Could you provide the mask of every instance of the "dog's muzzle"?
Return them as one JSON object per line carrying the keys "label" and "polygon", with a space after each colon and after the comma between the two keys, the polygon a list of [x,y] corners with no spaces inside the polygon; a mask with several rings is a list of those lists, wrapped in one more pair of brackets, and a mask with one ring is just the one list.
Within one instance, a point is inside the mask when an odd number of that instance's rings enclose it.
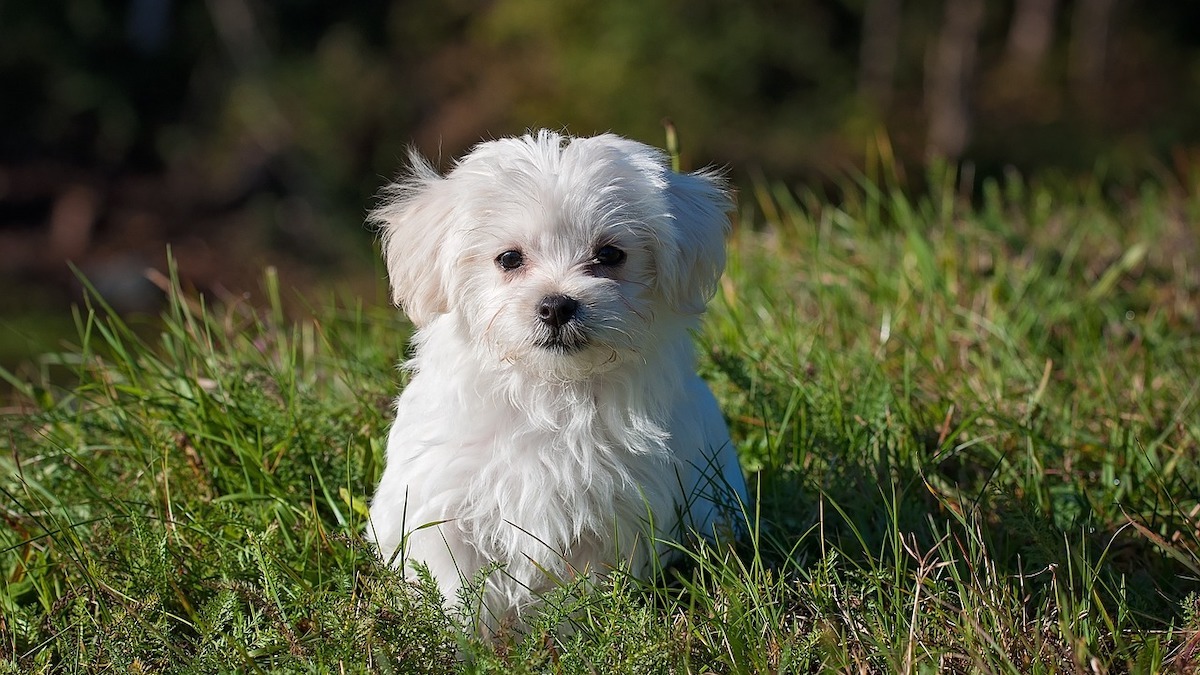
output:
{"label": "dog's muzzle", "polygon": [[543,348],[557,351],[568,352],[582,348],[588,342],[578,318],[580,305],[577,300],[566,295],[556,294],[543,297],[536,306],[536,315],[547,331],[547,335],[543,339],[538,341],[538,345]]}
{"label": "dog's muzzle", "polygon": [[579,306],[578,301],[565,295],[552,295],[542,298],[537,307],[537,313],[540,320],[552,329],[557,331],[574,319]]}

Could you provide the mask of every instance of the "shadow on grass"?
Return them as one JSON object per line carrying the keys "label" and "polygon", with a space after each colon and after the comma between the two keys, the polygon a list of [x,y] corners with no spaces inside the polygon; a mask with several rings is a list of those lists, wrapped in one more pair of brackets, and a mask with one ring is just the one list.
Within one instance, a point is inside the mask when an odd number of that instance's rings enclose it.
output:
{"label": "shadow on grass", "polygon": [[[1200,557],[1197,553],[1195,522],[1176,499],[1188,500],[1188,485],[1158,485],[1159,474],[1148,470],[1136,486],[1100,485],[1101,468],[1089,464],[1088,452],[1057,443],[1034,422],[1005,420],[999,413],[964,411],[942,418],[918,395],[899,392],[900,386],[879,372],[850,383],[831,381],[818,364],[800,376],[814,380],[797,392],[784,390],[796,384],[762,376],[764,370],[740,355],[712,354],[717,371],[745,394],[741,409],[761,412],[756,416],[734,413],[733,437],[759,440],[761,470],[749,478],[759,500],[762,545],[744,555],[760,555],[782,575],[811,570],[834,552],[851,567],[871,572],[913,574],[931,558],[955,568],[962,579],[982,574],[981,566],[1018,591],[1029,610],[1067,603],[1096,606],[1121,618],[1131,630],[1161,630],[1180,625],[1190,611],[1183,599],[1200,591]],[[785,420],[780,429],[763,426],[768,419]],[[1113,451],[1123,456],[1139,451],[1132,446]]]}

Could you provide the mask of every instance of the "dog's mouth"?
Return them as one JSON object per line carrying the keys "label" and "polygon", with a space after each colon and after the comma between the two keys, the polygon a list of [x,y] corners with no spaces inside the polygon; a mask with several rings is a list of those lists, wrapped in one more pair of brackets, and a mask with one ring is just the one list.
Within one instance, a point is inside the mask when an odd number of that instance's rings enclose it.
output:
{"label": "dog's mouth", "polygon": [[589,340],[587,333],[575,322],[571,322],[550,331],[545,335],[536,340],[534,344],[539,348],[551,352],[564,355],[579,352],[588,346]]}
{"label": "dog's mouth", "polygon": [[583,350],[588,344],[586,339],[568,339],[561,336],[556,336],[541,340],[535,343],[537,347],[547,351],[563,355],[575,353]]}

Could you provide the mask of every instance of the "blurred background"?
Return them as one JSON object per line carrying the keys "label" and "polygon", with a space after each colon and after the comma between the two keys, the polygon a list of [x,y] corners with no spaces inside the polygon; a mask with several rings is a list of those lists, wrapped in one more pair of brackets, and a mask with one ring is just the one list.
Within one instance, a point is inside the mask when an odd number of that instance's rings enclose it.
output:
{"label": "blurred background", "polygon": [[975,179],[1014,170],[1024,175],[1099,176],[1100,181],[1131,186],[1146,178],[1194,191],[1200,163],[1200,2],[1107,0],[363,0],[348,3],[319,0],[0,0],[0,300],[0,365],[38,351],[73,332],[68,307],[81,296],[70,261],[122,312],[156,313],[162,292],[144,270],[164,270],[169,245],[185,284],[219,300],[257,293],[264,265],[276,266],[285,289],[351,288],[381,303],[379,266],[362,217],[411,144],[443,165],[479,140],[545,125],[583,135],[609,130],[662,146],[666,117],[680,130],[686,165],[725,164],[741,185],[758,176],[819,189],[876,160],[891,162],[914,182],[935,158],[961,163]]}

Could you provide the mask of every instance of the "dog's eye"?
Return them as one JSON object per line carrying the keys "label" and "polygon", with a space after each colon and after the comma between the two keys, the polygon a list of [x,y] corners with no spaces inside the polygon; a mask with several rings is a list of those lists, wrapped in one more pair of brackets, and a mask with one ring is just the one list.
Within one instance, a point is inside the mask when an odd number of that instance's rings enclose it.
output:
{"label": "dog's eye", "polygon": [[606,245],[601,247],[597,250],[593,259],[594,263],[605,266],[617,266],[624,262],[626,255],[622,250],[610,245]]}
{"label": "dog's eye", "polygon": [[499,255],[496,259],[496,263],[503,269],[507,271],[515,270],[523,266],[524,260],[522,253],[516,250],[508,250]]}

